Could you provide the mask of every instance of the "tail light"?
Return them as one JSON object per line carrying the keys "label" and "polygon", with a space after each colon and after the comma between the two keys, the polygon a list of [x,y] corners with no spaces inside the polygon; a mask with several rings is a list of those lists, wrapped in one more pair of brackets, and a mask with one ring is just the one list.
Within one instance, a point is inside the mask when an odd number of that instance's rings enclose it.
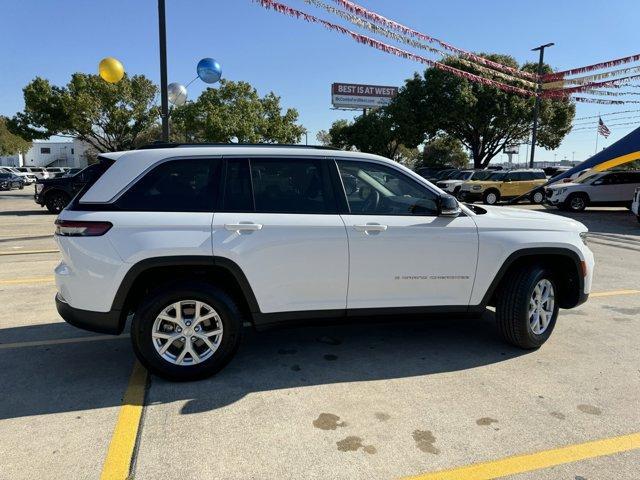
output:
{"label": "tail light", "polygon": [[56,228],[56,235],[63,236],[83,237],[90,236],[99,236],[103,235],[113,226],[110,222],[90,221],[70,221],[57,219],[55,222]]}

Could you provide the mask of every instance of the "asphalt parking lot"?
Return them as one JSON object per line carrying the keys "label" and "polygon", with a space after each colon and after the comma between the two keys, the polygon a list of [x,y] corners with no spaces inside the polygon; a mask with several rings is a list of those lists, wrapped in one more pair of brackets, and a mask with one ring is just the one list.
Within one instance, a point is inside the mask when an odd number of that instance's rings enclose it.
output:
{"label": "asphalt parking lot", "polygon": [[0,464],[0,479],[186,478],[191,479],[395,479],[409,477],[424,479],[638,479],[640,470],[640,347],[640,225],[626,209],[593,209],[573,216],[591,228],[590,244],[597,261],[592,298],[578,309],[562,312],[552,338],[537,352],[524,352],[503,344],[498,338],[490,311],[480,320],[437,318],[416,322],[392,319],[381,323],[302,327],[259,333],[248,330],[238,356],[215,378],[194,383],[169,383],[138,369],[127,336],[111,337],[81,331],[64,323],[55,311],[52,271],[59,258],[52,236],[54,217],[33,203],[30,189],[0,193]]}

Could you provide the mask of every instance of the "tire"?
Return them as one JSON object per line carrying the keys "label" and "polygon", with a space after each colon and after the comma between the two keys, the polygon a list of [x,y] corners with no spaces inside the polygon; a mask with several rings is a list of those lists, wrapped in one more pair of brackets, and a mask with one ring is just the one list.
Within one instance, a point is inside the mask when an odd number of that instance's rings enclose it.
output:
{"label": "tire", "polygon": [[640,223],[640,215],[637,215],[636,217],[639,223]]}
{"label": "tire", "polygon": [[461,188],[462,187],[459,186],[455,187],[453,192],[452,195],[457,198],[459,197]]}
{"label": "tire", "polygon": [[588,198],[585,194],[579,193],[576,193],[569,195],[565,202],[567,210],[574,212],[579,212],[584,211],[588,204]]}
{"label": "tire", "polygon": [[[558,314],[558,303],[555,299],[555,295],[558,291],[554,279],[546,269],[538,266],[528,266],[516,270],[507,274],[502,283],[502,287],[498,293],[496,308],[496,318],[499,332],[505,341],[517,347],[524,349],[537,349],[549,338],[554,328]],[[535,325],[535,316],[530,318],[529,313],[530,304],[534,291],[542,282],[550,284],[552,288],[551,293],[554,297],[551,304],[544,304],[552,313],[545,316],[548,320],[545,328],[537,333],[534,331]],[[537,321],[542,322],[542,315],[540,314]],[[537,324],[540,328],[542,323]]]}
{"label": "tire", "polygon": [[[131,328],[131,337],[134,351],[140,362],[152,373],[171,381],[188,381],[202,379],[213,375],[222,369],[232,358],[239,347],[242,334],[243,320],[241,312],[234,300],[225,292],[210,284],[197,282],[180,282],[167,285],[148,294],[135,312]],[[214,319],[188,326],[190,305],[196,301],[205,304],[200,311],[209,314],[213,310],[218,316]],[[184,323],[168,322],[158,319],[159,315],[178,302],[183,302]],[[220,338],[216,335],[208,338],[215,348],[211,350],[200,338],[207,332],[201,329],[199,333],[189,331],[189,329],[208,328],[210,333],[221,329]],[[170,340],[154,339],[153,332],[176,335],[163,357],[160,351]],[[180,354],[187,347],[186,343],[205,359],[198,363],[194,362],[195,358],[189,351],[183,356],[182,364],[175,363],[180,359]],[[184,330],[178,331],[180,324]],[[191,343],[190,339],[199,338]]]}
{"label": "tire", "polygon": [[18,188],[21,190],[25,189],[24,188],[24,184],[20,184]]}
{"label": "tire", "polygon": [[483,203],[487,205],[495,205],[500,199],[500,192],[494,189],[491,189],[483,193]]}
{"label": "tire", "polygon": [[540,190],[535,190],[530,196],[530,200],[532,204],[542,204],[545,198],[545,194],[544,190],[538,189]]}
{"label": "tire", "polygon": [[66,206],[70,202],[70,197],[66,193],[55,191],[47,194],[45,201],[45,206],[49,212],[55,214],[59,214]]}

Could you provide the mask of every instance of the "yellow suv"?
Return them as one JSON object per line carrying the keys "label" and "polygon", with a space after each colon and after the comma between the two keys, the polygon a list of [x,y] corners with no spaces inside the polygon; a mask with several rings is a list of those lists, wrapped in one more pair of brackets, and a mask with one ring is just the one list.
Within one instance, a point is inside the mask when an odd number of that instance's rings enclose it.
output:
{"label": "yellow suv", "polygon": [[483,203],[490,205],[495,204],[502,199],[509,199],[517,197],[533,190],[528,199],[533,203],[541,203],[544,199],[544,193],[543,189],[534,190],[537,187],[541,187],[547,180],[544,171],[540,169],[517,169],[519,170],[501,171],[497,171],[485,180],[469,181],[464,183],[461,187],[459,194],[460,201],[468,202],[473,202],[482,199]]}

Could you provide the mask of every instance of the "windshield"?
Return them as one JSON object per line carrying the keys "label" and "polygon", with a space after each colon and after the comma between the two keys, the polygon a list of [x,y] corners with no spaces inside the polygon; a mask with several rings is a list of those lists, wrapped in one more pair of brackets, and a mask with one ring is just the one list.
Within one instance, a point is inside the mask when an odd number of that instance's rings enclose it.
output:
{"label": "windshield", "polygon": [[584,183],[588,181],[590,181],[596,178],[597,177],[601,177],[605,175],[592,172],[591,173],[587,173],[583,175],[582,174],[573,181],[575,183]]}
{"label": "windshield", "polygon": [[483,171],[478,171],[474,172],[471,178],[471,180],[485,180],[489,178],[490,176],[494,174],[494,172],[492,171],[485,170]]}

